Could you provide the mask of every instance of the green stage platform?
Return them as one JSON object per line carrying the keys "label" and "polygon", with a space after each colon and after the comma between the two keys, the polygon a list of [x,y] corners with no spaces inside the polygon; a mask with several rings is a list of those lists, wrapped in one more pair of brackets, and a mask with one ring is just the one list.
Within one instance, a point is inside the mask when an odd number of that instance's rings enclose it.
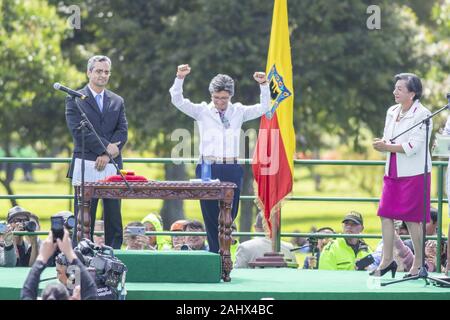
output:
{"label": "green stage platform", "polygon": [[220,255],[204,251],[148,251],[150,250],[136,251],[117,250],[113,253],[128,267],[127,281],[132,282],[172,282],[181,283],[185,282],[194,283],[219,283],[221,279],[221,264]]}
{"label": "green stage platform", "polygon": [[[441,288],[431,285],[425,286],[423,280],[410,281],[385,287],[378,287],[376,281],[365,272],[339,271],[319,271],[277,268],[279,269],[234,269],[231,274],[232,281],[228,283],[141,283],[131,282],[127,283],[128,294],[127,299],[147,299],[184,300],[195,299],[200,300],[215,299],[219,300],[271,298],[292,300],[325,299],[414,299],[450,300],[450,288]],[[22,285],[28,273],[29,268],[0,268],[0,299],[18,299]],[[42,278],[54,277],[55,273],[51,268],[44,271]],[[184,265],[178,265],[179,270],[184,270]],[[396,278],[401,278],[404,273],[399,273]],[[41,289],[45,286],[47,282],[41,283]],[[387,277],[381,281],[387,281]]]}

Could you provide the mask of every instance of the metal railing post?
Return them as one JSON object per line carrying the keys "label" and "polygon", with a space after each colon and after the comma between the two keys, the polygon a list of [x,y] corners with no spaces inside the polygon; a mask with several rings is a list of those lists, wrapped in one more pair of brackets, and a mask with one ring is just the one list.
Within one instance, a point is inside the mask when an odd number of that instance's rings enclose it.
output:
{"label": "metal railing post", "polygon": [[436,258],[436,270],[439,274],[441,271],[441,251],[442,229],[442,220],[443,198],[444,176],[444,166],[439,164],[438,169],[438,196],[438,218],[437,235]]}

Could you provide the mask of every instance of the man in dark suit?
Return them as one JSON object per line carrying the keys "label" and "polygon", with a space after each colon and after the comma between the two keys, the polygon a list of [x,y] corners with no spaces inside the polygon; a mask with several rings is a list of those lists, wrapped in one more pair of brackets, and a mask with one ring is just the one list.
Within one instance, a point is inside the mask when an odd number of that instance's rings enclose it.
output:
{"label": "man in dark suit", "polygon": [[[121,151],[127,140],[127,134],[128,126],[125,112],[124,99],[118,95],[106,89],[111,73],[111,60],[105,56],[94,56],[89,59],[87,67],[87,75],[90,82],[79,92],[88,97],[82,101],[78,100],[78,104],[84,111],[105,146],[121,169],[122,163]],[[80,167],[76,159],[81,159],[82,145],[81,129],[78,129],[81,120],[81,116],[73,97],[66,97],[66,121],[74,142],[74,150],[71,165],[67,176],[72,179],[75,186],[75,176],[80,176]],[[120,200],[114,199],[103,199],[105,230],[105,244],[114,248],[120,248],[123,240],[122,223],[120,205]],[[97,171],[102,172],[110,161],[108,156],[94,134],[86,129],[85,138],[85,160],[92,161]],[[95,221],[98,199],[93,199],[91,205],[91,235]],[[77,211],[77,198],[74,205]]]}

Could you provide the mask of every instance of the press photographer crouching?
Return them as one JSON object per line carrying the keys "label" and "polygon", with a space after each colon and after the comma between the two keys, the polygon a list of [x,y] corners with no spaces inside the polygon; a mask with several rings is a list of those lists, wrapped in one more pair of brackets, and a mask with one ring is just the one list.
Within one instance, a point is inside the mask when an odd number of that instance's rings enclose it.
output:
{"label": "press photographer crouching", "polygon": [[59,235],[54,235],[52,230],[46,240],[42,242],[37,259],[29,273],[21,292],[21,300],[36,300],[38,295],[38,289],[41,275],[45,268],[48,260],[55,252],[58,248],[64,254],[70,267],[70,272],[74,274],[75,282],[66,280],[73,277],[64,273],[65,278],[58,275],[59,280],[66,279],[64,286],[58,284],[50,283],[43,291],[42,300],[97,300],[97,288],[94,281],[90,275],[87,269],[78,258],[73,249],[68,230],[64,229]]}
{"label": "press photographer crouching", "polygon": [[[98,300],[113,300],[124,299],[125,295],[125,279],[127,268],[120,260],[115,257],[112,248],[108,246],[99,246],[88,239],[82,239],[74,250],[78,258],[87,269],[94,280],[96,285],[96,294]],[[66,283],[74,275],[69,272],[69,262],[64,253],[60,253],[56,259],[56,267],[58,278],[62,283]],[[119,283],[121,286],[121,295],[118,289]]]}

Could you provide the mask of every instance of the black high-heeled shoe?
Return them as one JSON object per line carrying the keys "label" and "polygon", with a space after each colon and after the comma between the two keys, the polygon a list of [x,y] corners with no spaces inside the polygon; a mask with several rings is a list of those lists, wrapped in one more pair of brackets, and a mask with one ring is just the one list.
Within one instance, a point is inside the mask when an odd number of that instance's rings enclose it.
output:
{"label": "black high-heeled shoe", "polygon": [[[395,276],[398,266],[396,262],[397,261],[392,261],[386,268],[378,270],[379,269],[374,270],[368,274],[371,276],[381,277],[389,271],[391,271],[392,277],[393,278],[395,278]],[[379,275],[376,274],[377,271],[379,271]]]}

